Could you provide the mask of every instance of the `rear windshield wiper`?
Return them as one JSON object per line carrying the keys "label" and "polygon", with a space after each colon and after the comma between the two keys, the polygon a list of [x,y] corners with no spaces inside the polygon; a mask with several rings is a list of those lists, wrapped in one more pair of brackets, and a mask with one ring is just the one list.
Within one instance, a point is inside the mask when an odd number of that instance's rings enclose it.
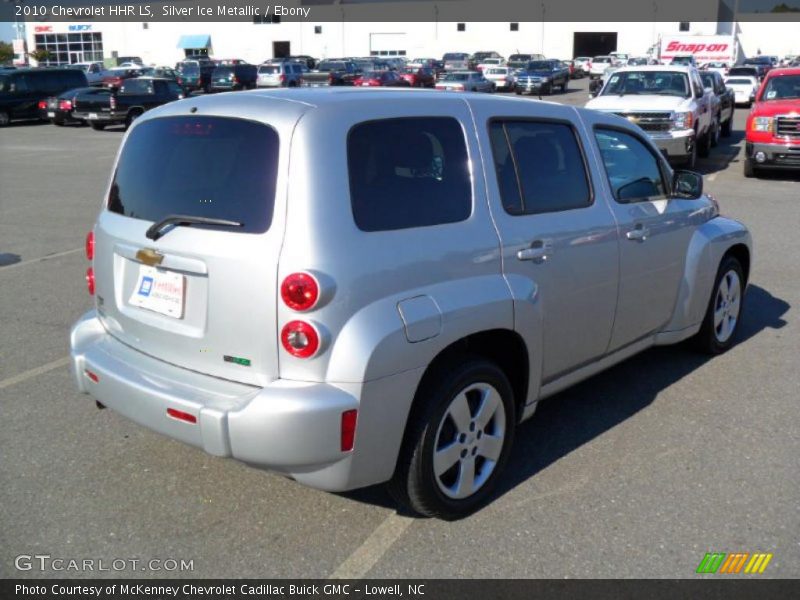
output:
{"label": "rear windshield wiper", "polygon": [[226,226],[231,227],[243,227],[244,223],[229,220],[214,218],[185,215],[168,215],[168,216],[149,227],[145,234],[148,239],[156,240],[163,236],[165,232],[163,230],[167,225],[186,226],[194,224]]}

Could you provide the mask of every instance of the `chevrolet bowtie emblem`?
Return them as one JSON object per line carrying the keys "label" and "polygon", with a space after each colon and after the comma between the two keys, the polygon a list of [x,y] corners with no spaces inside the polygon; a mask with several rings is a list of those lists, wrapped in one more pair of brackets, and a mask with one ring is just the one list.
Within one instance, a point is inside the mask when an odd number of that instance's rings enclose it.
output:
{"label": "chevrolet bowtie emblem", "polygon": [[136,254],[136,259],[141,262],[147,265],[152,266],[159,265],[163,260],[164,256],[160,253],[153,249],[146,248],[139,250]]}

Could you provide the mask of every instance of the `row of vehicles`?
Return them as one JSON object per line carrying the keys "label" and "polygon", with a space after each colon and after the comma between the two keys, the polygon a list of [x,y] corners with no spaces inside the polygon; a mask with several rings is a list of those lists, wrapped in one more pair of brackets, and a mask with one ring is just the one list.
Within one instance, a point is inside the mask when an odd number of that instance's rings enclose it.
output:
{"label": "row of vehicles", "polygon": [[752,105],[745,127],[745,146],[744,175],[752,178],[768,168],[800,168],[800,67],[770,69],[760,83],[755,75],[723,77],[719,72],[710,70],[700,71],[695,66],[672,65],[664,66],[623,67],[608,73],[602,86],[585,107],[619,115],[638,125],[670,160],[682,163],[690,169],[694,167],[698,156],[706,157],[719,142],[719,137],[731,135],[734,111],[737,104]]}

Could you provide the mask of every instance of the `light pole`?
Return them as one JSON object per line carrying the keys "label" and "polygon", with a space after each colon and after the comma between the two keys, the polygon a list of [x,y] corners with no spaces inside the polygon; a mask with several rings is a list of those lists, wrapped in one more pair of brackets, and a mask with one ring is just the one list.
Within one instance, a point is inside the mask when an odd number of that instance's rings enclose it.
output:
{"label": "light pole", "polygon": [[542,15],[541,40],[541,49],[540,53],[544,56],[544,44],[545,28],[546,10],[544,2],[541,3]]}

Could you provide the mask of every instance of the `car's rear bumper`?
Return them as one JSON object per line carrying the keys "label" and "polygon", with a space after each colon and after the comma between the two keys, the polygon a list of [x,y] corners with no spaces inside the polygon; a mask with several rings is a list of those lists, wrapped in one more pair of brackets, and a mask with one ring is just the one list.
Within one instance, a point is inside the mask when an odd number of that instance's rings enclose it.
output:
{"label": "car's rear bumper", "polygon": [[[110,409],[155,431],[199,448],[215,456],[234,458],[253,465],[284,473],[310,486],[333,491],[340,491],[388,479],[392,472],[385,466],[380,474],[353,472],[354,451],[342,452],[341,447],[342,413],[359,407],[361,383],[348,390],[330,384],[277,380],[263,387],[256,387],[208,376],[166,363],[129,347],[110,335],[92,310],[84,315],[73,327],[70,338],[72,367],[79,389]],[[357,445],[369,450],[369,435],[357,432]],[[190,416],[191,423],[168,415],[169,408]],[[381,457],[374,457],[377,465]]]}
{"label": "car's rear bumper", "polygon": [[95,122],[108,124],[113,123],[124,123],[127,114],[122,114],[103,112],[99,112],[95,113],[90,111],[73,111],[72,115],[74,119],[83,120],[89,123]]}
{"label": "car's rear bumper", "polygon": [[800,140],[799,143],[768,143],[746,142],[745,151],[746,157],[753,161],[754,166],[761,168],[800,169]]}

